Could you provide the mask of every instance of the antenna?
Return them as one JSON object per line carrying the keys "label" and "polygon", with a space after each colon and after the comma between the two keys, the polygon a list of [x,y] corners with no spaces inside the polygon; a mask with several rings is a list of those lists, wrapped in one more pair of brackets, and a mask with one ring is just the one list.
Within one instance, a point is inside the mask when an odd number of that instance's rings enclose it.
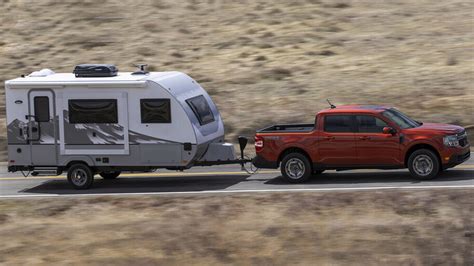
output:
{"label": "antenna", "polygon": [[331,109],[333,109],[337,107],[331,103],[329,99],[326,99],[328,103],[329,104]]}
{"label": "antenna", "polygon": [[145,70],[145,67],[149,65],[146,64],[133,64],[141,70],[132,73],[132,75],[148,74],[149,72]]}

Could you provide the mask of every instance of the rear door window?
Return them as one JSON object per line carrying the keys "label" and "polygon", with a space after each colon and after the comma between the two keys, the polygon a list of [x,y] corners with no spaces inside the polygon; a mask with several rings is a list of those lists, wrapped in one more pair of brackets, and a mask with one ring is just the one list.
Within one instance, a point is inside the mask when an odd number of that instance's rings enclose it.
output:
{"label": "rear door window", "polygon": [[374,116],[368,115],[357,115],[356,118],[358,128],[358,132],[363,133],[383,133],[383,128],[388,126],[384,121]]}
{"label": "rear door window", "polygon": [[354,132],[353,127],[353,116],[349,115],[326,115],[324,119],[324,131],[327,132],[339,133],[348,132]]}

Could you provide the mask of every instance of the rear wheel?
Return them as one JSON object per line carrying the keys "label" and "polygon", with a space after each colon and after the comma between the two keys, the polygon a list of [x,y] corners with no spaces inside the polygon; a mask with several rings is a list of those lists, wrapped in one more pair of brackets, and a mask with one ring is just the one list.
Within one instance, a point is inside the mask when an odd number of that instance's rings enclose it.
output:
{"label": "rear wheel", "polygon": [[87,189],[91,187],[93,183],[93,173],[92,171],[87,165],[83,164],[73,164],[68,170],[67,177],[70,184],[76,189]]}
{"label": "rear wheel", "polygon": [[102,172],[98,174],[104,179],[110,180],[111,179],[115,179],[122,173],[119,171],[115,171],[117,172]]}
{"label": "rear wheel", "polygon": [[300,153],[288,153],[283,159],[281,165],[281,171],[282,175],[288,182],[295,183],[299,183],[307,181],[310,176],[311,176],[312,170],[310,162],[306,156]]}
{"label": "rear wheel", "polygon": [[420,149],[413,152],[410,156],[408,160],[408,167],[412,176],[417,179],[422,180],[428,180],[434,178],[440,171],[440,164],[438,159],[436,155],[433,151],[426,149]]}

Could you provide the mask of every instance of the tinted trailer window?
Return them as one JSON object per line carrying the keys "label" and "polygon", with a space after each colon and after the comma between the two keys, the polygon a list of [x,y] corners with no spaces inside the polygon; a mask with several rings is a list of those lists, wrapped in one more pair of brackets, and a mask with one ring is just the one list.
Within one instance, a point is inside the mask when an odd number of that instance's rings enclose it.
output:
{"label": "tinted trailer window", "polygon": [[203,95],[199,95],[201,96],[194,97],[187,100],[186,101],[195,114],[199,121],[200,125],[205,125],[214,121],[215,121],[214,116],[207,101]]}
{"label": "tinted trailer window", "polygon": [[69,114],[69,123],[118,123],[117,99],[79,99],[77,100],[68,100]]}
{"label": "tinted trailer window", "polygon": [[171,116],[170,99],[140,99],[141,107],[141,123],[171,123]]}

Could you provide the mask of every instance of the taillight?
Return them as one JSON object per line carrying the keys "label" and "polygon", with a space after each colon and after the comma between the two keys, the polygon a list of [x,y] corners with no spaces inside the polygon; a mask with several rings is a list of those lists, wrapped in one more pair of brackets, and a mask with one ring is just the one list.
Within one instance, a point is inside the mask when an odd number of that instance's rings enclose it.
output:
{"label": "taillight", "polygon": [[264,142],[262,137],[256,136],[255,137],[255,146],[256,152],[258,152],[262,150],[264,146]]}

